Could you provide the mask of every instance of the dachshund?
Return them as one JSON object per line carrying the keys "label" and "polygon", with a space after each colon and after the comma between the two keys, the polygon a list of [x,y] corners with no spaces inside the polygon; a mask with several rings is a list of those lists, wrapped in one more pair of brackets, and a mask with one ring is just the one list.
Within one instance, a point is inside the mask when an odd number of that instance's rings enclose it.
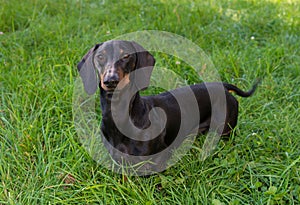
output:
{"label": "dachshund", "polygon": [[94,46],[87,53],[78,64],[77,67],[83,82],[85,91],[90,95],[95,93],[98,87],[100,88],[100,97],[102,116],[101,129],[105,146],[113,158],[117,159],[116,152],[129,156],[136,156],[141,158],[144,156],[153,156],[164,151],[169,147],[174,144],[178,147],[185,137],[194,134],[203,134],[209,131],[213,131],[222,136],[228,136],[237,124],[238,114],[238,100],[229,92],[233,92],[242,97],[248,97],[252,95],[256,89],[258,82],[253,85],[252,89],[246,92],[231,84],[219,82],[211,82],[192,85],[179,88],[156,95],[146,96],[141,96],[139,91],[145,89],[149,86],[151,74],[156,61],[153,56],[139,44],[133,41],[111,40]]}

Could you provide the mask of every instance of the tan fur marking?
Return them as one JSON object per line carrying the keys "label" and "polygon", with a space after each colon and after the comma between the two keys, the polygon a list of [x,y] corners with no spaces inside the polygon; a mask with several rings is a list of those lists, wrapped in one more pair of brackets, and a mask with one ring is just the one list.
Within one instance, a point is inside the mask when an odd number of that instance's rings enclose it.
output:
{"label": "tan fur marking", "polygon": [[129,78],[130,74],[126,74],[128,73],[124,74],[123,78],[122,78],[117,87],[119,90],[124,88],[124,87],[130,83],[130,79]]}
{"label": "tan fur marking", "polygon": [[103,82],[104,76],[104,74],[101,74],[100,77],[101,82],[101,86],[106,92],[108,89]]}

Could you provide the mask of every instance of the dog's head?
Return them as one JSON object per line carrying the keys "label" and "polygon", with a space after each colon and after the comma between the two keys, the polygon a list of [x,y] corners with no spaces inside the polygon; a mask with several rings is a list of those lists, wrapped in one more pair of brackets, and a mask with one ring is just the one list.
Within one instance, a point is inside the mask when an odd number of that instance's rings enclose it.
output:
{"label": "dog's head", "polygon": [[87,53],[78,64],[77,67],[83,82],[85,90],[88,94],[94,94],[98,86],[102,89],[108,92],[113,92],[116,88],[121,89],[132,82],[141,81],[143,82],[143,88],[149,87],[151,74],[155,61],[154,57],[140,45],[132,41],[126,41],[112,40],[96,45],[91,49]]}

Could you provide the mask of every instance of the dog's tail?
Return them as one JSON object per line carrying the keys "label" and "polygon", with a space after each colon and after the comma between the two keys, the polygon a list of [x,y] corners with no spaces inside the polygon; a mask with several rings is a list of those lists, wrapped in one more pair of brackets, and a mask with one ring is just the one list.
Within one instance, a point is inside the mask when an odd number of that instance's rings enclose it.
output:
{"label": "dog's tail", "polygon": [[255,91],[258,85],[261,81],[260,79],[257,79],[255,83],[253,84],[252,88],[248,91],[244,91],[240,89],[234,85],[226,83],[223,83],[224,87],[230,92],[234,92],[238,95],[244,97],[248,97],[252,95]]}

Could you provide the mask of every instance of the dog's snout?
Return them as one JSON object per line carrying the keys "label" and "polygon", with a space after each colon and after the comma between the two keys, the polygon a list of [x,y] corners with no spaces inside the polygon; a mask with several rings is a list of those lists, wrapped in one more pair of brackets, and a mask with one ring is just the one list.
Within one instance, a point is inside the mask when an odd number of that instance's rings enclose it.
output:
{"label": "dog's snout", "polygon": [[117,75],[112,75],[114,76],[106,77],[105,77],[103,82],[106,87],[109,88],[116,88],[119,82],[119,79]]}
{"label": "dog's snout", "polygon": [[108,88],[116,88],[119,82],[120,81],[104,81],[105,86]]}

